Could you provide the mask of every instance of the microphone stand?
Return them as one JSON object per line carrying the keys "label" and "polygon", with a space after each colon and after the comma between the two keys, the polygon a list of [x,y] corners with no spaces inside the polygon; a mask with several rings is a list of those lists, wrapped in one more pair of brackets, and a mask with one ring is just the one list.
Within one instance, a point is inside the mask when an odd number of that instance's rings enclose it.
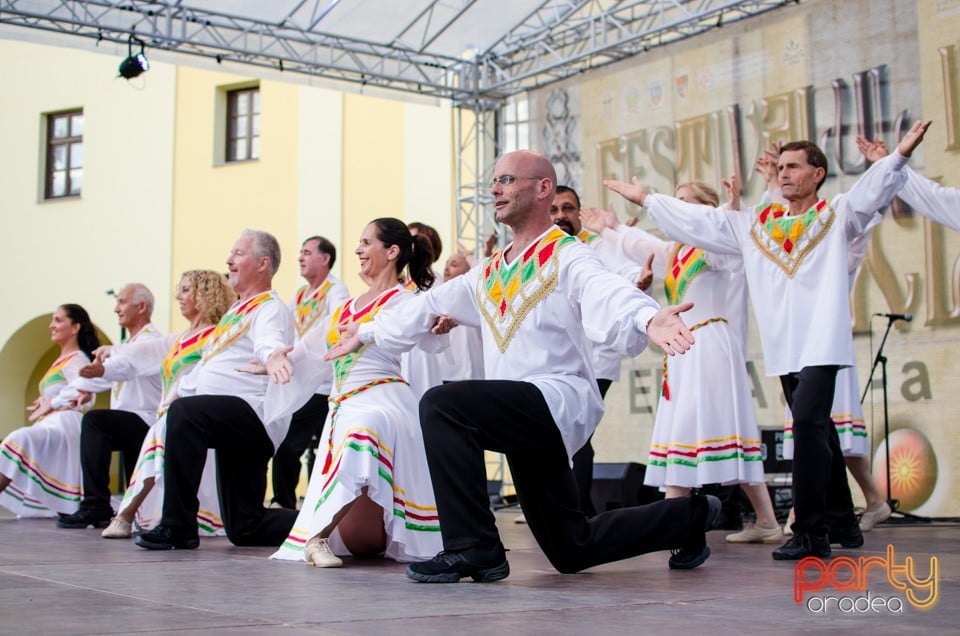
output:
{"label": "microphone stand", "polygon": [[891,483],[891,476],[888,403],[887,358],[883,353],[884,347],[892,327],[897,318],[887,315],[888,323],[874,359],[870,374],[860,401],[862,406],[872,385],[874,375],[877,367],[881,366],[881,380],[883,403],[883,424],[885,438],[884,442],[886,459],[885,466],[885,471],[887,502],[893,514],[900,515],[906,521],[921,523],[930,523],[931,519],[899,510],[899,500],[892,498]]}

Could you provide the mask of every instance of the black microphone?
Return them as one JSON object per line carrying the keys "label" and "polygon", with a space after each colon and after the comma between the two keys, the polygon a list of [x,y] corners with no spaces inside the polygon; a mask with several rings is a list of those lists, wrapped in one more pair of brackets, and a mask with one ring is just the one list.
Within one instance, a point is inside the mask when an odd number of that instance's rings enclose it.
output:
{"label": "black microphone", "polygon": [[907,313],[903,314],[891,313],[875,313],[874,316],[886,317],[892,321],[901,320],[908,322],[911,322],[913,318],[912,314]]}

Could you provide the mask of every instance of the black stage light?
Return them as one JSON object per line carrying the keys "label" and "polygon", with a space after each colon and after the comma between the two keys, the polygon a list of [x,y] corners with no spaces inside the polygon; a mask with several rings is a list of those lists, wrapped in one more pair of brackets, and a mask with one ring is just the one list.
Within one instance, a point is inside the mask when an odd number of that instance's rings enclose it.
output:
{"label": "black stage light", "polygon": [[[128,57],[119,65],[118,76],[128,79],[136,77],[149,70],[149,62],[144,53],[144,49],[145,43],[131,34],[128,40]],[[140,45],[140,52],[134,55],[132,51],[132,47],[134,42]]]}

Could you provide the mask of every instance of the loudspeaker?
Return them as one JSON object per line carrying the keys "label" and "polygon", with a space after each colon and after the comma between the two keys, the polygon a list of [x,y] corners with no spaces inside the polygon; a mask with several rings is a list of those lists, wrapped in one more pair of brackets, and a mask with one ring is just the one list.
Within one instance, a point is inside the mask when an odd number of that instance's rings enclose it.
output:
{"label": "loudspeaker", "polygon": [[764,470],[764,474],[792,473],[792,460],[783,459],[783,449],[784,431],[781,429],[761,429],[761,451]]}
{"label": "loudspeaker", "polygon": [[643,484],[645,468],[642,464],[630,462],[631,463],[594,463],[591,493],[591,499],[597,513],[619,508],[641,505],[663,499],[663,494],[657,488],[649,487]]}

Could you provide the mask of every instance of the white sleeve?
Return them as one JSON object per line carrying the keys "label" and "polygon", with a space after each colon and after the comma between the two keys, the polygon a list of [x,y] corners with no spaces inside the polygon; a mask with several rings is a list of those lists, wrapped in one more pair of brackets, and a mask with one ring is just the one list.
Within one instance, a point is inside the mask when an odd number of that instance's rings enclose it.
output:
{"label": "white sleeve", "polygon": [[838,212],[845,208],[846,213],[843,217],[848,240],[853,240],[867,231],[875,222],[875,217],[880,210],[888,205],[902,188],[907,179],[907,174],[903,169],[908,159],[898,152],[894,152],[873,164],[854,184],[848,192],[836,196],[831,203]]}
{"label": "white sleeve", "polygon": [[590,244],[605,267],[610,271],[622,277],[632,283],[636,283],[643,269],[642,264],[628,258],[619,251],[615,238],[611,240],[607,238],[605,234]]}
{"label": "white sleeve", "polygon": [[652,220],[673,240],[719,254],[739,254],[742,252],[733,220],[745,215],[753,212],[734,211],[702,205],[690,204],[671,197],[652,193],[646,198],[644,206]]}
{"label": "white sleeve", "polygon": [[261,364],[266,365],[267,359],[274,351],[293,344],[294,336],[293,319],[289,309],[283,302],[278,301],[269,303],[257,310],[253,318],[251,329],[251,337],[254,344],[254,355]]}
{"label": "white sleeve", "polygon": [[424,337],[428,336],[436,318],[441,315],[451,316],[459,325],[478,326],[480,318],[473,292],[478,280],[481,263],[465,274],[443,284],[431,288],[394,305],[383,308],[372,323],[366,323],[360,327],[360,338],[365,341],[372,339],[389,354],[398,355],[418,345]]}
{"label": "white sleeve", "polygon": [[272,380],[268,383],[264,405],[264,421],[269,422],[289,416],[308,401],[322,384],[331,380],[333,375],[333,367],[331,362],[322,359],[326,351],[325,334],[327,325],[317,325],[295,344],[294,349],[287,355],[293,369],[291,380],[285,384],[276,384]]}
{"label": "white sleeve", "polygon": [[900,191],[898,196],[920,214],[955,231],[960,231],[960,192],[957,188],[945,187],[921,175],[906,167],[907,180],[904,186]]}
{"label": "white sleeve", "polygon": [[170,334],[164,337],[156,337],[141,339],[135,341],[113,349],[112,355],[104,361],[104,374],[101,378],[108,381],[128,381],[141,376],[156,375],[160,373],[164,358],[178,338],[178,334]]}
{"label": "white sleeve", "polygon": [[648,258],[653,254],[653,274],[656,279],[663,280],[665,276],[670,243],[638,228],[621,225],[615,230],[608,231],[615,235],[619,251],[626,257],[638,263],[645,265]]}
{"label": "white sleeve", "polygon": [[656,301],[620,277],[610,275],[589,247],[581,245],[566,247],[561,254],[561,265],[560,280],[569,299],[580,307],[583,330],[587,338],[595,343],[604,345],[625,355],[636,356],[647,346],[646,326],[661,307]]}

